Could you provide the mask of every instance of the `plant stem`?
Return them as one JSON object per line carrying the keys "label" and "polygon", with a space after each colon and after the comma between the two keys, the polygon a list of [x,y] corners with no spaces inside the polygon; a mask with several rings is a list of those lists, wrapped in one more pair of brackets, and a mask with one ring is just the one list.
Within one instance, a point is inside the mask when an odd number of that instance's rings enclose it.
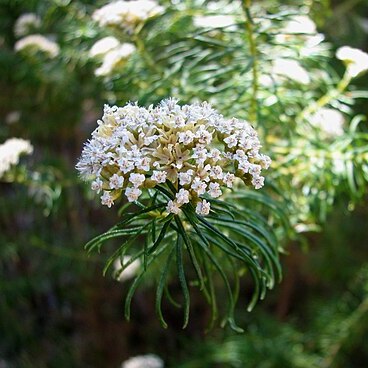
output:
{"label": "plant stem", "polygon": [[257,96],[258,92],[258,72],[257,49],[253,29],[253,20],[251,16],[250,10],[251,4],[251,0],[243,0],[243,8],[245,13],[246,19],[245,27],[251,55],[253,60],[252,77],[252,97],[250,110],[249,117],[252,123],[257,122],[258,104]]}

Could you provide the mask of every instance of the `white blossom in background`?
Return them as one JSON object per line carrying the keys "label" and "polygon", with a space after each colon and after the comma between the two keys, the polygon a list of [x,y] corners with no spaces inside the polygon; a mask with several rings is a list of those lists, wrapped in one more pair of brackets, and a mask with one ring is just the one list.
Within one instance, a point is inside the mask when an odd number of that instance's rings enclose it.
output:
{"label": "white blossom in background", "polygon": [[33,34],[20,39],[15,44],[14,48],[16,52],[20,52],[25,50],[40,51],[52,58],[56,57],[60,53],[60,49],[57,43],[49,39],[42,35],[38,34]]}
{"label": "white blossom in background", "polygon": [[164,363],[162,359],[156,355],[152,354],[148,354],[146,355],[142,355],[130,358],[124,362],[122,363],[121,368],[164,368]]}
{"label": "white blossom in background", "polygon": [[101,27],[108,26],[115,26],[125,28],[130,30],[140,23],[145,21],[151,17],[152,17],[162,13],[165,9],[156,2],[152,0],[142,0],[124,1],[121,0],[112,2],[95,11],[92,16],[93,20],[97,22]]}
{"label": "white blossom in background", "polygon": [[21,117],[21,112],[19,111],[10,111],[5,117],[5,122],[10,125],[19,122],[19,121]]}
{"label": "white blossom in background", "polygon": [[276,80],[278,75],[293,80],[298,83],[305,84],[310,84],[310,78],[308,72],[302,67],[298,61],[291,59],[277,59],[273,61],[271,73],[274,75]]}
{"label": "white blossom in background", "polygon": [[340,136],[344,134],[344,130],[343,128],[345,121],[343,114],[339,111],[334,109],[328,108],[320,108],[317,112],[312,115],[308,120],[314,127],[318,128],[324,132],[327,136],[332,137]]}
{"label": "white blossom in background", "polygon": [[348,47],[350,46],[343,46],[337,50],[336,55],[338,59],[343,61],[346,66],[348,75],[349,75],[353,78],[364,72],[368,71],[368,54],[359,49]]}
{"label": "white blossom in background", "polygon": [[207,28],[223,28],[233,26],[237,23],[234,17],[230,15],[215,15],[211,16],[209,15],[207,16],[196,16],[193,18],[193,22],[196,27]]}
{"label": "white blossom in background", "polygon": [[14,27],[14,32],[16,36],[21,37],[26,35],[33,31],[41,26],[41,21],[40,17],[33,13],[25,13],[20,16],[16,21]]}
{"label": "white blossom in background", "polygon": [[122,107],[105,105],[104,114],[90,140],[86,143],[77,167],[83,179],[92,181],[92,189],[101,194],[101,203],[110,207],[118,197],[124,196],[131,202],[138,200],[145,190],[170,181],[177,189],[176,197],[167,202],[167,212],[180,214],[181,207],[189,203],[193,204],[199,214],[207,215],[210,210],[209,198],[220,198],[225,188],[232,188],[236,179],[243,180],[246,185],[259,189],[263,186],[264,180],[261,171],[268,168],[272,162],[269,157],[259,152],[261,145],[256,132],[248,122],[233,118],[229,120],[218,113],[206,102],[180,106],[174,98],[162,101],[157,107],[144,108],[132,103]]}
{"label": "white blossom in background", "polygon": [[92,47],[89,52],[89,56],[92,58],[105,55],[106,53],[119,47],[120,43],[116,38],[112,36],[108,36],[101,39],[95,43]]}
{"label": "white blossom in background", "polygon": [[309,16],[305,15],[296,15],[290,18],[289,18],[284,27],[282,31],[286,34],[304,34],[309,35],[314,34],[317,32],[317,28],[315,23]]}
{"label": "white blossom in background", "polygon": [[119,282],[123,282],[134,277],[137,273],[141,267],[141,263],[139,259],[134,260],[133,262],[122,271],[121,272],[122,267],[126,264],[131,260],[131,256],[127,255],[125,255],[121,261],[121,258],[116,259],[114,263],[114,267],[116,278]]}
{"label": "white blossom in background", "polygon": [[325,45],[321,43],[325,38],[323,34],[317,32],[317,27],[315,23],[308,15],[303,14],[301,15],[296,15],[289,18],[285,23],[283,27],[275,37],[276,42],[282,45],[295,42],[300,45],[300,57],[309,57],[314,54],[318,54],[325,53],[327,49]]}
{"label": "white blossom in background", "polygon": [[136,49],[134,45],[129,43],[124,43],[118,47],[111,50],[106,53],[103,58],[102,65],[95,70],[95,76],[108,76],[112,74],[116,69],[124,65],[127,60],[130,56],[130,55],[134,53]]}
{"label": "white blossom in background", "polygon": [[19,164],[19,159],[22,154],[31,154],[33,151],[33,147],[29,141],[17,138],[11,138],[6,141],[2,144],[0,144],[0,179],[11,167],[11,166]]}

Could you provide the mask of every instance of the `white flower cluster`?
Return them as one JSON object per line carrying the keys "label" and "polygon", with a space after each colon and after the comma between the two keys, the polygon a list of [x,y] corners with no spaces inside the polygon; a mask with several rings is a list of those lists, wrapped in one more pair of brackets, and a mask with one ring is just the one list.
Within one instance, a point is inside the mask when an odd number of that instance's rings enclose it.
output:
{"label": "white flower cluster", "polygon": [[193,19],[194,24],[196,27],[205,28],[224,28],[233,26],[236,24],[236,20],[234,16],[230,15],[204,15],[200,16],[195,16]]}
{"label": "white flower cluster", "polygon": [[11,138],[4,143],[0,145],[0,178],[10,169],[12,165],[17,165],[19,161],[20,154],[31,154],[33,151],[33,147],[29,141],[17,138]]}
{"label": "white flower cluster", "polygon": [[16,52],[20,52],[24,50],[40,51],[52,58],[56,57],[60,51],[58,44],[42,35],[38,34],[34,34],[22,38],[18,41],[16,43],[14,48]]}
{"label": "white flower cluster", "polygon": [[25,13],[20,16],[16,21],[14,27],[14,31],[15,35],[19,37],[24,36],[28,34],[35,29],[39,28],[41,25],[41,21],[40,17],[33,13]]}
{"label": "white flower cluster", "polygon": [[130,30],[140,23],[150,18],[163,12],[164,8],[152,0],[137,0],[129,1],[119,0],[108,4],[97,10],[93,13],[92,18],[101,26],[113,26],[122,27]]}
{"label": "white flower cluster", "polygon": [[279,77],[285,77],[294,81],[301,84],[310,84],[310,78],[308,73],[305,68],[303,68],[299,62],[295,60],[291,59],[277,58],[279,59],[274,60],[272,64],[272,68],[271,73],[275,79],[275,80],[279,80]]}
{"label": "white flower cluster", "polygon": [[163,101],[156,107],[151,106],[147,109],[134,104],[129,104],[123,107],[105,105],[103,118],[98,122],[99,126],[92,134],[92,139],[86,143],[77,167],[84,180],[92,180],[92,189],[98,193],[102,192],[101,203],[110,207],[123,192],[130,203],[139,199],[144,188],[151,188],[170,181],[177,190],[176,197],[168,202],[167,207],[168,212],[178,214],[182,205],[190,202],[195,206],[198,214],[207,215],[210,210],[210,203],[203,198],[219,198],[222,194],[223,188],[232,188],[236,178],[242,179],[245,183],[258,189],[264,185],[264,177],[260,175],[263,168],[267,169],[271,162],[269,157],[259,152],[261,145],[256,132],[249,123],[233,118],[228,120],[218,113],[206,102],[180,106],[175,99],[168,99]]}
{"label": "white flower cluster", "polygon": [[345,120],[343,114],[339,111],[334,109],[328,108],[321,108],[311,116],[308,119],[311,124],[315,127],[321,130],[327,137],[331,138],[343,135],[344,133],[344,126]]}
{"label": "white flower cluster", "polygon": [[152,354],[148,354],[146,355],[142,355],[134,357],[131,358],[122,363],[121,368],[164,368],[164,363],[162,359],[156,355]]}
{"label": "white flower cluster", "polygon": [[110,36],[101,39],[94,44],[91,49],[89,53],[90,57],[95,58],[102,58],[102,64],[95,72],[95,76],[107,76],[111,74],[117,67],[124,65],[126,61],[132,53],[134,53],[136,49],[134,45],[129,43],[125,43],[121,44],[115,37]]}
{"label": "white flower cluster", "polygon": [[326,47],[322,42],[325,38],[323,34],[317,32],[317,27],[313,20],[305,14],[288,17],[282,28],[275,37],[276,42],[281,45],[298,44],[300,48],[299,51],[301,58],[308,57],[314,54],[326,53]]}
{"label": "white flower cluster", "polygon": [[344,47],[339,48],[336,53],[336,57],[344,62],[347,68],[347,72],[352,78],[356,77],[360,74],[366,72],[368,69],[368,54],[359,49],[353,48],[346,46],[342,46]]}

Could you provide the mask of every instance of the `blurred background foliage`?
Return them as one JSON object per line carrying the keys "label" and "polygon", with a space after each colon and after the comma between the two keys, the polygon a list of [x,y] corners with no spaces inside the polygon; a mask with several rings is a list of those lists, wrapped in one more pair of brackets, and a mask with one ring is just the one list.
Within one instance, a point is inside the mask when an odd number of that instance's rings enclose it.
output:
{"label": "blurred background foliage", "polygon": [[[368,50],[368,2],[364,0],[276,1],[248,1],[161,0],[162,11],[138,24],[102,26],[93,20],[93,12],[107,1],[75,0],[0,0],[0,144],[12,136],[30,140],[35,150],[0,179],[0,271],[0,367],[116,367],[128,357],[143,353],[155,353],[164,359],[167,367],[368,367],[368,275],[366,187],[368,175],[367,74],[355,78],[339,90],[345,69],[342,62],[334,57],[335,50],[344,45]],[[146,106],[169,96],[176,96],[184,103],[208,99],[222,114],[250,120],[259,132],[266,151],[274,160],[264,191],[276,199],[287,214],[288,230],[281,226],[275,229],[286,254],[282,256],[284,279],[250,314],[245,309],[252,285],[244,282],[236,316],[246,332],[240,335],[217,328],[205,332],[211,311],[193,288],[190,324],[186,330],[181,330],[181,312],[170,305],[163,305],[169,328],[163,331],[154,315],[154,292],[148,280],[133,301],[131,323],[123,320],[123,300],[127,290],[127,281],[117,282],[112,275],[101,276],[106,254],[87,255],[82,247],[90,238],[103,232],[116,221],[118,210],[101,208],[87,187],[79,181],[74,168],[83,144],[101,116],[103,103],[120,104],[137,100]],[[104,37],[114,37],[120,42],[133,44],[136,51],[108,64],[103,54],[91,57],[91,46]],[[58,47],[54,54],[27,48],[16,52],[18,41],[29,34],[41,34]],[[16,31],[17,18],[26,13],[34,13],[41,19],[23,34]],[[296,16],[309,17],[314,23],[304,23],[304,31],[294,32],[290,23]],[[171,291],[175,297],[180,287],[173,281]],[[256,211],[258,204],[249,203],[249,207]],[[102,75],[96,71],[105,64]],[[229,202],[239,200],[229,195]],[[203,16],[222,16],[210,19]]]}

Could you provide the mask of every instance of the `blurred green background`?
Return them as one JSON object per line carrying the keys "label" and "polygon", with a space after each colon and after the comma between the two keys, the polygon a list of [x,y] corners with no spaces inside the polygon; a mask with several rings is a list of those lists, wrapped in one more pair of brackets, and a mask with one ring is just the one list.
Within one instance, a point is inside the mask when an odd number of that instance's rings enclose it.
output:
{"label": "blurred green background", "polygon": [[[153,353],[161,357],[167,367],[255,367],[259,368],[314,367],[368,368],[368,214],[366,189],[367,155],[360,159],[352,150],[353,180],[348,174],[334,175],[331,162],[324,162],[316,175],[311,168],[294,171],[315,149],[325,153],[334,143],[314,132],[319,143],[315,144],[309,132],[297,135],[295,116],[311,101],[324,94],[343,74],[343,64],[333,57],[333,51],[345,44],[368,51],[368,4],[367,0],[327,1],[253,1],[250,10],[254,20],[254,32],[260,60],[258,72],[267,74],[265,55],[284,55],[298,48],[299,39],[289,45],[275,45],[274,34],[282,34],[282,25],[294,14],[308,14],[326,38],[317,55],[296,57],[310,74],[312,81],[308,86],[293,80],[277,91],[268,86],[259,87],[257,127],[268,140],[266,147],[277,162],[277,151],[272,148],[273,137],[283,138],[279,147],[302,147],[302,156],[290,164],[290,172],[269,178],[284,194],[279,201],[290,214],[290,222],[295,231],[279,236],[286,252],[282,256],[284,278],[250,314],[244,308],[252,285],[243,284],[237,312],[239,324],[246,330],[242,335],[219,327],[206,331],[210,310],[196,289],[192,290],[191,320],[186,330],[181,329],[181,312],[169,304],[164,306],[168,329],[161,328],[154,311],[155,292],[149,282],[138,291],[132,305],[132,321],[126,322],[123,316],[123,304],[128,282],[119,282],[110,274],[101,276],[107,253],[87,255],[83,247],[88,240],[112,226],[118,217],[118,208],[102,208],[87,186],[80,181],[74,168],[83,146],[101,116],[104,103],[124,104],[132,100],[147,105],[169,96],[176,96],[186,103],[197,99],[210,100],[222,114],[250,119],[252,68],[245,25],[248,21],[237,1],[160,1],[163,10],[136,27],[101,27],[91,15],[107,1],[74,0],[0,0],[0,144],[12,137],[28,139],[34,147],[33,154],[26,156],[0,182],[0,367],[117,367],[131,356]],[[107,36],[115,36],[119,41],[133,43],[137,51],[107,75],[96,76],[95,72],[101,61],[90,57],[90,49],[96,41]],[[14,46],[24,36],[14,30],[18,18],[25,13],[36,13],[41,22],[31,25],[28,34],[43,34],[60,47],[56,57],[30,50],[18,53]],[[367,75],[362,75],[343,97],[330,104],[351,121],[357,116],[367,116]],[[199,32],[193,17],[203,15],[235,15],[237,29],[211,26],[207,33]],[[318,192],[306,191],[304,181],[317,188]],[[366,140],[355,143],[366,153]],[[277,104],[270,103],[270,97],[278,93]],[[363,119],[361,133],[367,133],[366,123]],[[173,281],[172,288],[174,296],[179,288]],[[288,175],[299,180],[291,182]]]}

